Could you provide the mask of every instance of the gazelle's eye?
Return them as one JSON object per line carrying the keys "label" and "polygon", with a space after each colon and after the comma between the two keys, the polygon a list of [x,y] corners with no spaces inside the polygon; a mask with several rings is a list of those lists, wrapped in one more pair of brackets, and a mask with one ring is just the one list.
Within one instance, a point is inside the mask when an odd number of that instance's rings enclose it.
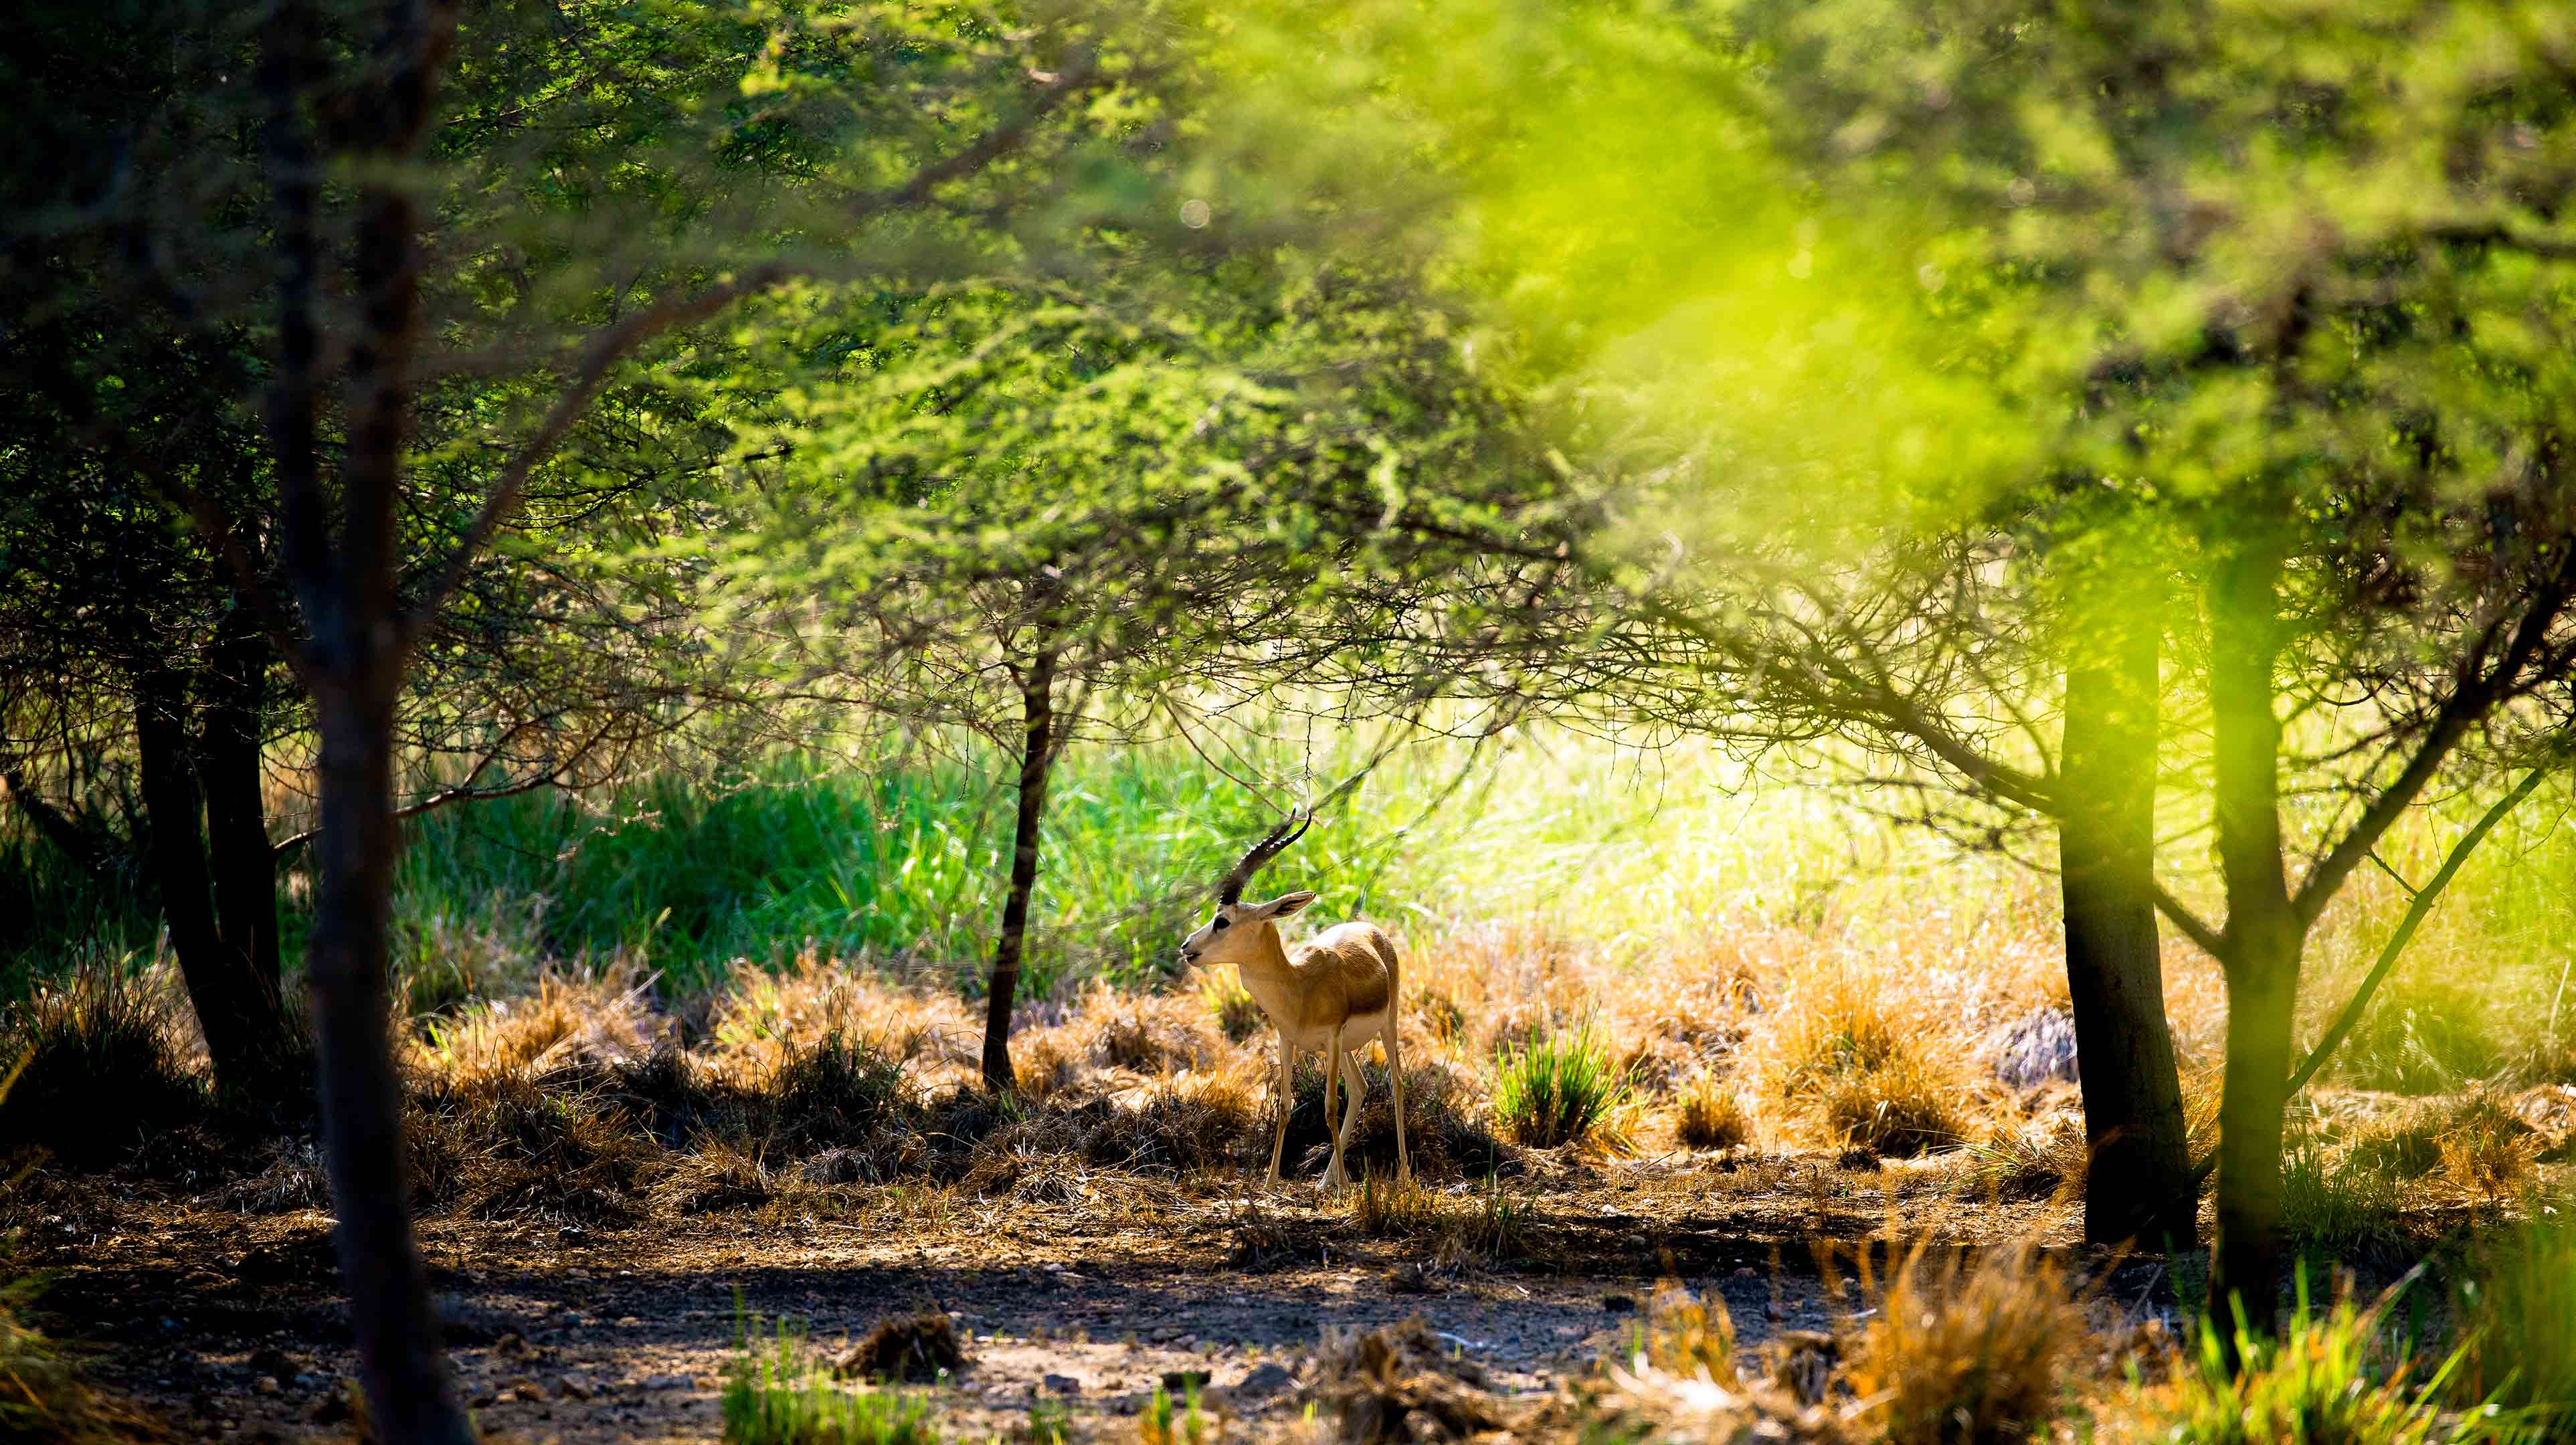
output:
{"label": "gazelle's eye", "polygon": [[1229,920],[1223,916],[1218,916],[1213,921],[1212,926],[1214,929],[1221,930],[1229,926]]}

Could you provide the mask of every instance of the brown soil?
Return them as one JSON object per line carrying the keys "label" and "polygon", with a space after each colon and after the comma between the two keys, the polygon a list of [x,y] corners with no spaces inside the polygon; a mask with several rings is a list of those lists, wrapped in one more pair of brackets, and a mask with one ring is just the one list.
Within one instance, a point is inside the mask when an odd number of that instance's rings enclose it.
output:
{"label": "brown soil", "polygon": [[[1778,1156],[1736,1164],[1683,1155],[1646,1162],[1559,1166],[1506,1187],[1533,1220],[1511,1257],[1466,1265],[1433,1256],[1433,1240],[1361,1236],[1345,1199],[1324,1199],[1310,1181],[1263,1196],[1229,1175],[1173,1183],[1102,1175],[1069,1203],[988,1200],[900,1186],[858,1186],[797,1198],[796,1209],[654,1219],[628,1227],[432,1218],[421,1229],[459,1374],[486,1427],[520,1440],[715,1439],[722,1374],[737,1352],[738,1311],[803,1323],[820,1358],[842,1353],[885,1317],[934,1307],[955,1319],[966,1364],[934,1392],[942,1431],[954,1440],[1007,1436],[1042,1394],[1066,1400],[1081,1438],[1124,1438],[1156,1385],[1198,1371],[1252,1434],[1299,1419],[1307,1358],[1327,1334],[1423,1318],[1441,1340],[1480,1363],[1501,1398],[1537,1396],[1618,1347],[1656,1277],[1674,1275],[1725,1298],[1749,1347],[1784,1329],[1826,1329],[1858,1299],[1852,1283],[1820,1274],[1812,1241],[1927,1235],[1969,1243],[2064,1236],[2065,1218],[2045,1203],[1963,1206],[1920,1168],[1842,1169],[1831,1156]],[[91,1179],[38,1184],[55,1212],[29,1216],[28,1264],[51,1278],[43,1309],[57,1333],[96,1344],[95,1380],[156,1410],[186,1439],[348,1439],[337,1406],[352,1368],[325,1216],[312,1210],[252,1216]],[[2158,1265],[2126,1267],[2108,1292],[2148,1311],[2171,1299]]]}

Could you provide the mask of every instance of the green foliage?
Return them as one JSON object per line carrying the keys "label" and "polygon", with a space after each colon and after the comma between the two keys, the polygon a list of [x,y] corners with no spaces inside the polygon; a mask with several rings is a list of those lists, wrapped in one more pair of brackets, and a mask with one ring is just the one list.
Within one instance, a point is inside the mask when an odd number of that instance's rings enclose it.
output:
{"label": "green foliage", "polygon": [[1611,1062],[1589,1019],[1570,1030],[1559,1030],[1522,1044],[1507,1046],[1498,1057],[1493,1104],[1496,1119],[1515,1141],[1535,1147],[1553,1147],[1595,1138],[1630,1095],[1627,1081]]}
{"label": "green foliage", "polygon": [[941,1437],[932,1423],[930,1400],[891,1389],[856,1391],[834,1385],[808,1349],[802,1332],[778,1320],[764,1341],[757,1316],[743,1316],[736,1357],[729,1366],[719,1406],[728,1445],[937,1445]]}
{"label": "green foliage", "polygon": [[2482,1244],[2473,1276],[2461,1286],[2460,1315],[2466,1340],[2466,1358],[2457,1393],[2465,1403],[2499,1405],[2530,1421],[2542,1438],[2576,1429],[2576,1227],[2563,1206],[2502,1231]]}
{"label": "green foliage", "polygon": [[2254,1335],[2239,1320],[2231,1343],[2240,1366],[2230,1370],[2227,1350],[2213,1325],[2203,1327],[2196,1368],[2184,1373],[2164,1396],[2160,1438],[2176,1445],[2271,1445],[2284,1440],[2316,1445],[2426,1445],[2444,1428],[2438,1393],[2460,1361],[2456,1353],[2417,1381],[2402,1354],[2393,1358],[2382,1333],[2379,1309],[2362,1309],[2346,1298],[2321,1313],[2310,1306],[2304,1274],[2300,1275],[2297,1307],[2277,1342]]}

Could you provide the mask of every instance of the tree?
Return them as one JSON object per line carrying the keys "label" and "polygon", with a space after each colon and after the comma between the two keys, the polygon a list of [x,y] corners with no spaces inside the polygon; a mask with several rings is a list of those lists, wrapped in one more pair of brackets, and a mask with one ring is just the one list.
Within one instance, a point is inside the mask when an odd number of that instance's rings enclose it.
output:
{"label": "tree", "polygon": [[[962,14],[922,23],[905,10],[780,12],[765,26],[716,8],[663,11],[738,83],[673,99],[714,103],[658,138],[670,153],[723,174],[730,157],[787,155],[805,163],[785,186],[744,185],[581,252],[545,296],[436,282],[506,274],[526,248],[475,227],[492,174],[442,165],[456,132],[440,124],[451,77],[484,75],[478,54],[459,60],[459,8],[408,0],[348,8],[282,0],[249,14],[47,13],[38,65],[59,155],[100,158],[62,181],[58,204],[34,209],[12,252],[89,244],[130,262],[125,344],[156,332],[255,335],[275,518],[237,517],[205,490],[174,484],[175,499],[309,694],[319,749],[318,883],[306,974],[317,1036],[325,1149],[370,1416],[389,1438],[463,1442],[471,1431],[449,1388],[404,1204],[398,1089],[386,1025],[386,929],[395,849],[394,724],[403,683],[431,618],[517,513],[534,475],[638,349],[803,271],[937,273],[1044,199],[1052,226],[1087,207],[1072,161],[1109,180],[1084,99],[1109,115],[1133,58],[1066,20]],[[471,364],[508,370],[523,404],[490,408],[479,504],[425,516],[416,425],[439,379]],[[90,115],[76,37],[102,31],[172,37],[192,64],[138,128]],[[572,17],[622,55],[577,61],[657,69],[659,35],[619,27],[607,10]],[[191,168],[195,130],[254,126],[260,152],[235,167]],[[584,219],[504,204],[507,219],[564,242],[629,208],[598,196]],[[439,539],[438,560],[405,577],[400,540],[414,522]],[[248,561],[253,540],[273,541],[292,612]],[[431,353],[432,342],[478,331],[505,345],[478,359]],[[468,48],[507,39],[507,23],[464,29]],[[638,259],[657,261],[646,274],[581,270]],[[448,124],[495,121],[469,107]]]}
{"label": "tree", "polygon": [[[2086,551],[2150,560],[2142,586],[2177,588],[2156,627],[2173,646],[2160,711],[2206,719],[2208,758],[2178,774],[2215,835],[2223,922],[2146,878],[2158,911],[2222,963],[2231,997],[2213,1305],[2238,1298],[2259,1330],[2276,1319],[2281,1118],[2304,937],[2362,857],[2489,728],[2515,730],[2565,679],[2569,510],[2560,473],[2566,179],[2550,162],[2571,114],[2557,26],[2472,6],[2307,8],[2293,18],[2247,5],[1746,5],[1674,18],[1589,10],[1482,41],[1445,13],[1348,6],[1330,63],[1278,73],[1374,85],[1447,157],[1477,209],[1469,256],[1509,285],[1501,309],[1557,374],[1612,402],[1595,432],[1662,440],[1641,506],[1673,539],[1627,572],[1649,620],[1619,658],[1670,659],[1713,701],[1750,712],[1761,736],[1869,736],[2014,809],[2110,829],[2078,783],[2142,757],[2134,726],[2121,764],[2082,736],[2143,638],[2062,655],[2074,708],[2051,738],[2059,688],[2036,686],[2027,649],[1987,650],[1978,610],[1999,599],[2004,620],[2056,617],[2061,648],[2126,595],[2079,593]],[[2069,846],[2069,860],[2128,856],[2114,932],[2136,931],[2136,849]],[[1499,102],[1540,85],[1557,98],[1542,130]],[[1584,153],[1582,167],[1534,164],[1560,150]],[[1315,48],[1282,26],[1268,44]]]}
{"label": "tree", "polygon": [[1035,285],[946,290],[894,301],[880,293],[781,299],[802,321],[772,331],[783,357],[745,369],[757,393],[710,409],[776,419],[743,436],[765,479],[715,546],[732,593],[718,627],[761,626],[796,691],[827,682],[873,713],[978,735],[1010,761],[1015,802],[1010,869],[987,982],[983,1075],[993,1090],[1015,1088],[1008,1038],[1030,932],[1050,777],[1066,746],[1134,738],[1221,685],[1257,693],[1370,685],[1381,703],[1418,706],[1445,684],[1386,687],[1386,644],[1428,593],[1451,602],[1494,532],[1453,525],[1468,508],[1523,523],[1548,487],[1535,469],[1479,467],[1495,456],[1500,402],[1461,366],[1433,304],[1384,276],[1258,256],[1210,257],[1162,267],[1133,256],[1116,282],[1096,280],[1081,293]]}

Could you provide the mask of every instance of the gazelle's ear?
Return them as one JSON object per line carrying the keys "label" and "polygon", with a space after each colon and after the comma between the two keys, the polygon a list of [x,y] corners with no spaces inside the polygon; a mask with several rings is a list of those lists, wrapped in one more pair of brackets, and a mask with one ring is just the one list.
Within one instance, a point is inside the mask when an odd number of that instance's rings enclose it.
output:
{"label": "gazelle's ear", "polygon": [[1289,917],[1301,911],[1317,899],[1317,894],[1310,891],[1295,891],[1259,907],[1262,916],[1273,919]]}

